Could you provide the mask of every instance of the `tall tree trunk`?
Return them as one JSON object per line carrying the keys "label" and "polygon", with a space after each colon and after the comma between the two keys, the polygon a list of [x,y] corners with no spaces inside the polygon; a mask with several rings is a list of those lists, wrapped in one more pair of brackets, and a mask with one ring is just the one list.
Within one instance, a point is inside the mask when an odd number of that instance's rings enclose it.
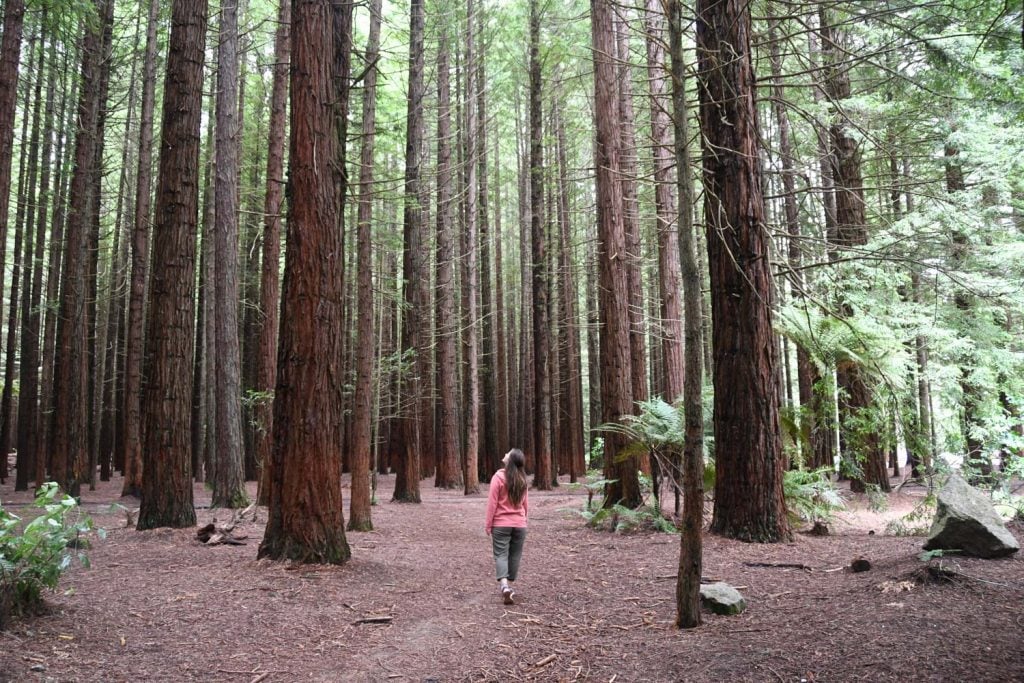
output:
{"label": "tall tree trunk", "polygon": [[161,527],[185,527],[195,525],[191,464],[190,419],[191,415],[196,232],[199,196],[199,146],[202,103],[203,61],[207,20],[207,0],[175,0],[172,6],[171,29],[163,103],[163,119],[153,235],[152,276],[148,296],[147,350],[145,371],[146,387],[141,405],[143,421],[143,445],[142,493],[138,522],[139,530]]}
{"label": "tall tree trunk", "polygon": [[[476,137],[477,147],[479,209],[478,218],[479,233],[480,305],[481,320],[480,351],[480,378],[483,400],[479,413],[481,423],[480,460],[488,465],[484,471],[497,469],[504,454],[499,445],[498,426],[501,403],[499,396],[497,360],[497,317],[493,286],[491,254],[492,236],[489,213],[488,150],[486,94],[487,90],[484,45],[481,39],[477,52],[476,79],[476,98],[478,130]],[[494,204],[494,219],[496,227],[500,222],[500,202]],[[485,23],[484,18],[479,16],[478,25],[482,27]],[[477,11],[482,10],[484,4],[480,1]]]}
{"label": "tall tree trunk", "polygon": [[582,378],[578,307],[578,292],[574,268],[575,260],[570,226],[569,209],[568,166],[566,156],[566,138],[563,117],[555,110],[559,189],[558,216],[560,247],[558,251],[561,274],[559,284],[562,338],[559,344],[564,360],[559,363],[563,377],[561,414],[565,417],[558,446],[568,470],[571,482],[576,482],[578,477],[585,475],[584,437],[583,433]]}
{"label": "tall tree trunk", "polygon": [[[8,457],[12,447],[15,433],[15,424],[13,388],[16,382],[17,369],[15,363],[18,356],[16,352],[19,327],[19,287],[26,274],[26,255],[23,250],[25,232],[31,232],[31,225],[26,226],[26,214],[36,215],[27,209],[30,203],[29,195],[33,190],[36,160],[32,160],[30,150],[33,146],[29,140],[30,135],[35,135],[38,142],[39,106],[34,106],[36,87],[25,88],[25,115],[22,119],[21,140],[29,143],[21,145],[18,167],[18,180],[16,194],[16,212],[14,224],[14,249],[12,253],[12,272],[7,330],[3,388],[0,400],[0,477],[1,482],[7,477]],[[28,51],[30,61],[35,50],[36,41],[34,37],[30,41]],[[30,120],[34,123],[30,131]]]}
{"label": "tall tree trunk", "polygon": [[[646,40],[652,131],[658,249],[658,292],[661,305],[659,334],[661,341],[663,367],[661,371],[665,400],[676,402],[683,394],[685,374],[682,313],[679,233],[686,229],[692,232],[692,192],[689,172],[688,139],[682,139],[684,155],[678,168],[678,181],[689,196],[681,199],[682,206],[677,210],[672,173],[676,161],[673,148],[673,133],[666,73],[668,67],[664,41],[666,22],[660,0],[646,0]],[[683,135],[688,135],[684,98],[677,109],[683,108],[683,118],[678,124]],[[673,57],[673,65],[683,58],[681,52]],[[681,32],[681,27],[675,26],[671,35]],[[681,84],[674,87],[673,92],[681,90]],[[685,98],[685,92],[678,95]]]}
{"label": "tall tree trunk", "polygon": [[750,45],[750,6],[737,0],[701,1],[697,4],[697,43],[706,227],[711,285],[714,364],[714,420],[717,479],[712,530],[727,536],[747,541],[772,542],[791,538],[781,484],[784,464],[777,399],[777,347],[772,326],[772,284],[768,258],[768,238],[760,170],[758,122],[754,98],[755,84]]}
{"label": "tall tree trunk", "polygon": [[215,149],[216,101],[218,87],[217,72],[213,69],[210,92],[207,99],[205,145],[203,163],[203,190],[201,228],[198,305],[201,309],[196,328],[195,376],[204,378],[204,386],[193,394],[202,404],[193,407],[194,419],[197,423],[194,438],[192,451],[193,475],[196,482],[207,482],[216,477],[217,453],[217,387],[215,382],[217,361],[216,343],[215,248],[215,233],[216,206],[213,171]]}
{"label": "tall tree trunk", "polygon": [[[40,431],[41,426],[39,400],[39,367],[42,278],[45,263],[42,257],[45,242],[50,194],[51,164],[42,163],[37,208],[35,245],[31,287],[26,283],[24,318],[25,322],[21,351],[21,369],[18,416],[18,466],[15,490],[27,490],[29,478],[45,468],[45,454],[39,451]],[[57,74],[56,41],[52,41],[49,50],[49,69],[47,75],[46,107],[42,127],[42,160],[51,159],[54,133],[55,91]],[[42,78],[42,60],[38,77]]]}
{"label": "tall tree trunk", "polygon": [[[52,123],[53,77],[49,78],[46,107],[47,115],[46,127],[42,129],[43,90],[45,46],[41,41],[38,50],[38,59],[32,97],[31,130],[27,145],[28,169],[23,205],[18,206],[18,214],[27,213],[24,229],[24,252],[20,257],[20,269],[23,292],[20,303],[17,296],[17,269],[12,281],[10,322],[16,328],[18,316],[15,310],[16,302],[21,304],[22,339],[19,351],[19,392],[16,424],[12,423],[13,415],[12,399],[8,395],[8,387],[13,387],[14,359],[13,327],[9,329],[7,361],[8,369],[3,394],[3,432],[0,459],[4,460],[0,469],[5,471],[14,427],[16,431],[17,467],[15,489],[26,490],[30,470],[34,472],[33,455],[27,444],[29,432],[34,430],[34,408],[27,405],[27,397],[36,393],[28,388],[29,383],[35,384],[35,359],[31,373],[25,364],[28,348],[38,348],[38,314],[35,318],[35,342],[31,340],[32,292],[31,282],[38,271],[35,252],[42,249],[45,232],[45,212],[38,212],[37,191],[44,197],[48,180],[48,157],[44,157],[43,174],[37,190],[36,181],[40,163],[39,140],[41,134],[45,134],[49,142]],[[20,216],[15,225],[21,225]]]}
{"label": "tall tree trunk", "polygon": [[[4,8],[3,33],[0,42],[0,293],[2,293],[9,219],[9,198],[11,193],[14,132],[25,8],[25,0],[7,0]],[[7,477],[7,451],[3,451],[0,465],[0,482]],[[6,353],[11,354],[12,349],[8,348]]]}
{"label": "tall tree trunk", "polygon": [[[838,64],[839,40],[835,27],[830,24],[827,7],[819,7],[819,16],[824,68],[824,91],[836,109],[829,131],[831,175],[834,187],[835,217],[835,235],[829,242],[837,251],[863,246],[868,241],[859,143],[851,130],[842,109],[842,102],[852,96],[847,64]],[[846,362],[837,367],[837,384],[839,391],[840,425],[845,445],[843,459],[855,457],[858,461],[854,471],[860,470],[860,476],[851,476],[851,490],[861,492],[870,484],[884,491],[890,490],[885,453],[878,435],[882,429],[857,430],[853,427],[858,417],[873,406],[874,400],[863,369],[856,362]],[[844,316],[853,316],[853,309],[849,302],[840,295],[839,309]]]}
{"label": "tall tree trunk", "polygon": [[[95,154],[100,101],[99,63],[102,49],[102,26],[96,22],[87,28],[83,46],[82,66],[74,165],[69,193],[68,221],[65,233],[65,252],[61,282],[60,324],[57,333],[57,347],[60,351],[55,374],[55,414],[53,450],[55,479],[73,496],[79,496],[81,483],[89,480],[88,351],[83,342],[88,339],[87,288],[88,234],[91,202],[100,200],[92,195]],[[96,12],[103,17],[106,0],[96,0]]]}
{"label": "tall tree trunk", "polygon": [[146,47],[143,68],[139,137],[138,169],[135,186],[135,210],[132,231],[132,261],[128,300],[128,314],[126,332],[124,407],[125,418],[124,433],[125,454],[122,495],[140,495],[142,483],[142,462],[141,403],[144,332],[144,306],[148,274],[148,267],[152,172],[153,120],[155,103],[156,54],[157,50],[156,31],[160,5],[158,0],[149,0],[148,9]]}
{"label": "tall tree trunk", "polygon": [[[623,188],[623,216],[626,239],[626,248],[629,306],[633,412],[639,412],[637,402],[647,400],[649,396],[645,341],[643,291],[641,263],[640,216],[637,182],[638,172],[638,159],[633,101],[632,68],[630,61],[628,33],[630,29],[623,9],[617,9],[618,15],[615,22],[618,62],[620,72],[619,83],[621,144],[620,149],[620,178]],[[643,455],[640,459],[642,469],[648,474],[650,469],[649,459]]]}
{"label": "tall tree trunk", "polygon": [[403,357],[406,352],[412,352],[412,365],[402,376],[401,419],[402,439],[398,460],[393,500],[401,502],[420,502],[419,476],[420,472],[421,424],[427,349],[425,308],[427,297],[427,277],[424,251],[423,218],[420,203],[420,163],[423,134],[424,64],[424,13],[423,0],[410,0],[410,40],[406,146],[405,189],[403,225],[403,300],[406,306],[403,312],[401,348]]}
{"label": "tall tree trunk", "polygon": [[372,214],[374,194],[374,156],[377,68],[382,0],[371,0],[369,33],[365,57],[367,71],[364,78],[358,215],[357,220],[358,319],[357,324],[355,409],[353,425],[350,511],[348,529],[355,531],[369,531],[373,528],[371,516],[372,494],[370,476],[371,467],[373,400],[374,393],[373,378],[375,341],[373,318],[373,296]]}
{"label": "tall tree trunk", "polygon": [[[59,304],[59,283],[62,264],[68,188],[71,176],[65,165],[65,142],[70,137],[58,133],[55,153],[53,217],[46,267],[45,315],[43,330],[42,368],[40,379],[41,392],[40,405],[40,440],[36,465],[35,482],[39,486],[49,478],[54,479],[52,446],[55,426],[54,399],[56,365],[57,311]],[[72,130],[77,113],[78,83],[76,78],[70,93],[62,89],[59,122],[62,130]],[[68,72],[68,66],[77,56],[70,56],[66,50],[63,61],[63,71]]]}
{"label": "tall tree trunk", "polygon": [[494,243],[494,301],[495,373],[496,390],[493,400],[498,404],[495,412],[497,453],[504,453],[510,448],[509,389],[510,385],[508,360],[510,356],[507,345],[514,338],[507,334],[506,325],[505,277],[503,259],[503,238],[501,218],[503,206],[501,176],[500,136],[495,135],[494,140],[494,156],[495,202],[493,239]]}
{"label": "tall tree trunk", "polygon": [[98,110],[92,181],[93,185],[92,195],[95,200],[90,205],[86,279],[87,283],[88,385],[89,407],[89,457],[88,462],[89,490],[95,490],[97,480],[103,391],[105,331],[99,325],[99,264],[101,221],[101,208],[103,193],[102,179],[106,175],[104,157],[112,60],[114,0],[105,0],[99,14],[102,36],[100,45]]}
{"label": "tall tree trunk", "polygon": [[551,383],[549,359],[551,346],[548,297],[550,276],[547,254],[543,191],[544,181],[541,66],[539,53],[540,33],[540,18],[536,0],[530,0],[529,32],[530,36],[530,142],[529,168],[531,225],[531,254],[533,302],[533,363],[535,420],[533,424],[535,459],[535,474],[533,484],[538,490],[550,490],[556,473],[552,471],[551,436]]}
{"label": "tall tree trunk", "polygon": [[[261,318],[257,359],[257,390],[261,395],[254,412],[256,425],[255,436],[256,461],[260,469],[259,503],[266,504],[269,500],[269,476],[273,439],[273,395],[277,372],[276,357],[278,336],[280,287],[279,280],[280,256],[280,239],[285,181],[284,162],[284,147],[287,111],[290,52],[291,0],[279,0],[278,26],[275,34],[273,80],[271,97],[263,228],[260,285],[260,304]],[[375,84],[376,72],[367,74],[367,98],[371,91],[370,78]],[[356,488],[354,483],[351,505],[356,506]]]}
{"label": "tall tree trunk", "polygon": [[[626,261],[626,238],[624,230],[622,185],[619,180],[621,136],[618,85],[618,70],[614,61],[616,46],[612,5],[609,0],[591,0],[592,30],[595,88],[594,113],[597,138],[595,151],[599,274],[599,302],[601,329],[600,350],[602,422],[616,422],[633,411],[629,313],[628,268]],[[642,501],[635,457],[621,457],[627,443],[621,433],[605,433],[604,477],[615,482],[606,486],[605,505],[621,504],[630,508],[638,507]]]}
{"label": "tall tree trunk", "polygon": [[338,227],[336,185],[331,165],[336,161],[335,85],[332,78],[335,37],[330,0],[295,0],[292,7],[291,134],[290,158],[291,206],[283,287],[278,376],[274,405],[274,442],[267,530],[258,556],[309,563],[343,564],[351,555],[345,536],[341,485],[340,404],[343,377],[336,366],[342,341],[336,331],[341,321],[343,252]]}
{"label": "tall tree trunk", "polygon": [[476,9],[473,0],[467,0],[467,25],[465,95],[465,150],[464,167],[466,187],[464,192],[466,213],[463,240],[463,285],[466,304],[464,330],[466,359],[464,367],[466,393],[464,397],[465,430],[464,459],[464,492],[469,495],[479,490],[480,389],[478,317],[479,312],[478,265],[478,204],[477,167],[476,163],[478,122],[476,115],[475,79],[473,75],[476,64],[474,46]]}
{"label": "tall tree trunk", "polygon": [[[135,122],[137,70],[134,58],[129,79],[130,87],[124,134],[124,142],[119,175],[114,224],[114,238],[110,253],[110,274],[108,280],[106,327],[105,368],[99,448],[102,481],[110,481],[113,467],[117,465],[117,452],[123,439],[118,430],[123,423],[120,398],[123,381],[123,357],[127,270],[127,249],[129,228],[127,216],[131,213],[128,194],[130,189],[129,169],[134,168],[134,148],[131,143]],[[136,56],[139,52],[140,32],[142,14],[136,16],[135,39],[132,52]]]}
{"label": "tall tree trunk", "polygon": [[[686,66],[684,60],[682,33],[682,4],[676,0],[668,4],[675,142],[674,148],[677,172],[680,273],[683,281],[685,316],[685,378],[683,387],[685,419],[683,478],[685,489],[684,510],[676,588],[676,626],[682,628],[696,627],[701,624],[699,591],[702,571],[703,487],[703,408],[702,404],[703,370],[702,366],[703,334],[701,282],[695,250],[695,232],[692,220],[693,191],[690,170],[689,135],[687,125],[689,113],[686,98]],[[648,17],[654,23],[657,19],[655,9],[648,4]],[[653,66],[662,60],[649,59]]]}
{"label": "tall tree trunk", "polygon": [[[439,404],[439,443],[436,485],[442,488],[462,488],[463,484],[459,455],[459,425],[457,367],[457,347],[458,327],[455,314],[455,261],[453,228],[454,208],[452,193],[450,90],[449,79],[449,42],[447,18],[443,16],[440,20],[437,67],[438,106],[437,133],[437,273],[436,277],[437,297],[437,361]],[[450,15],[451,8],[447,6],[445,15]]]}
{"label": "tall tree trunk", "polygon": [[243,468],[243,445],[241,429],[241,382],[238,316],[239,222],[238,201],[239,147],[238,95],[239,69],[238,46],[238,0],[222,0],[220,9],[216,114],[215,171],[214,280],[212,284],[215,298],[216,402],[217,434],[216,463],[212,480],[212,507],[242,508],[247,504]]}
{"label": "tall tree trunk", "polygon": [[[786,97],[783,83],[781,49],[776,33],[780,22],[773,18],[769,26],[769,39],[771,54],[772,92],[772,106],[778,129],[779,149],[785,221],[788,238],[787,260],[790,271],[789,280],[793,298],[803,298],[805,294],[805,283],[801,266],[803,261],[800,243],[801,237],[795,183],[796,175]],[[819,427],[813,407],[812,361],[806,349],[797,345],[797,366],[799,401],[801,408],[801,431],[812,436]],[[816,467],[827,465],[816,463],[813,453],[802,454],[804,463]]]}
{"label": "tall tree trunk", "polygon": [[[961,362],[959,382],[962,396],[962,415],[960,423],[965,449],[964,464],[972,468],[984,478],[992,473],[992,465],[979,434],[982,427],[979,415],[979,405],[981,401],[981,390],[974,376],[976,361],[966,356]],[[947,141],[944,148],[946,191],[955,200],[966,188],[960,157],[960,150],[956,144]],[[952,232],[951,260],[955,268],[964,269],[971,246],[966,232],[958,229]],[[962,329],[969,330],[974,326],[973,298],[967,290],[959,287],[954,296],[954,303],[961,318]]]}

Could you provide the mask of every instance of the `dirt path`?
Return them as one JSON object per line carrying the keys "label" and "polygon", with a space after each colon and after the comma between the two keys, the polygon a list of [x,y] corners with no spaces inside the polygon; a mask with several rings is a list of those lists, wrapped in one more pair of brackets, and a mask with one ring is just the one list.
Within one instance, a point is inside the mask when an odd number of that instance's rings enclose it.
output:
{"label": "dirt path", "polygon": [[[758,547],[706,536],[704,574],[737,585],[748,600],[748,611],[737,617],[708,616],[702,628],[684,632],[672,628],[678,538],[661,534],[614,535],[587,529],[569,509],[581,509],[586,494],[564,487],[553,493],[531,492],[531,524],[514,608],[502,606],[494,584],[488,539],[481,528],[485,496],[467,497],[424,484],[422,505],[379,504],[373,510],[375,532],[349,535],[354,559],[344,567],[292,567],[254,559],[266,512],[239,525],[249,545],[205,547],[194,540],[195,530],[137,532],[125,527],[125,513],[108,509],[121,487],[118,480],[85,495],[84,505],[110,534],[91,551],[92,570],[74,569],[51,600],[51,614],[18,623],[0,637],[0,681],[221,681],[255,683],[286,681],[806,681],[1024,680],[1024,562],[1018,558],[998,561],[944,560],[967,577],[952,583],[918,584],[920,538],[884,536],[884,519],[857,506],[832,537],[799,536],[793,543]],[[860,554],[872,560],[873,570],[855,575],[842,568]],[[896,495],[889,518],[910,510],[916,498]],[[796,563],[812,569],[749,566],[744,563]],[[7,485],[0,490],[4,504],[22,502]],[[226,513],[200,508],[201,524]],[[391,616],[389,624],[357,623],[372,616]],[[380,491],[385,502],[394,482],[384,476]],[[196,487],[197,502],[208,502],[210,494]]]}

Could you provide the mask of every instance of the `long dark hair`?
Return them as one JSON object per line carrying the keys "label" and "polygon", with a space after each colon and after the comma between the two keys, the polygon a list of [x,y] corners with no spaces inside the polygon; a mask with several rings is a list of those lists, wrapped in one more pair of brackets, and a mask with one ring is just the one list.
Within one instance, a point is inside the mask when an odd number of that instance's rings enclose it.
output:
{"label": "long dark hair", "polygon": [[527,489],[527,481],[525,471],[525,457],[522,451],[517,448],[513,448],[508,453],[509,457],[505,467],[507,492],[510,500],[516,507],[520,506]]}

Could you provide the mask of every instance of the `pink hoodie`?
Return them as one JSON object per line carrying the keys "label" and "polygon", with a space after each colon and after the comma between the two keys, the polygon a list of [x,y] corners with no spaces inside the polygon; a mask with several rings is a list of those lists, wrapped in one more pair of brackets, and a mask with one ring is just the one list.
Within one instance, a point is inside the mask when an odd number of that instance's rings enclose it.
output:
{"label": "pink hoodie", "polygon": [[492,477],[490,483],[488,504],[485,522],[485,529],[489,535],[494,527],[510,527],[525,528],[527,524],[528,502],[528,492],[525,490],[519,507],[515,507],[509,499],[505,478],[505,469],[500,469]]}

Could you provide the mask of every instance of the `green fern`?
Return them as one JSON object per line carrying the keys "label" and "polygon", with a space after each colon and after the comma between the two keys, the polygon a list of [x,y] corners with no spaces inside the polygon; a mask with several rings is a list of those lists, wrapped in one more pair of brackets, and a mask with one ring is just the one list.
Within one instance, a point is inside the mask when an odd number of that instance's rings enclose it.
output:
{"label": "green fern", "polygon": [[838,491],[830,479],[831,470],[827,467],[814,470],[789,470],[784,473],[783,486],[785,501],[790,520],[795,525],[831,521],[838,511],[845,509],[845,505]]}

